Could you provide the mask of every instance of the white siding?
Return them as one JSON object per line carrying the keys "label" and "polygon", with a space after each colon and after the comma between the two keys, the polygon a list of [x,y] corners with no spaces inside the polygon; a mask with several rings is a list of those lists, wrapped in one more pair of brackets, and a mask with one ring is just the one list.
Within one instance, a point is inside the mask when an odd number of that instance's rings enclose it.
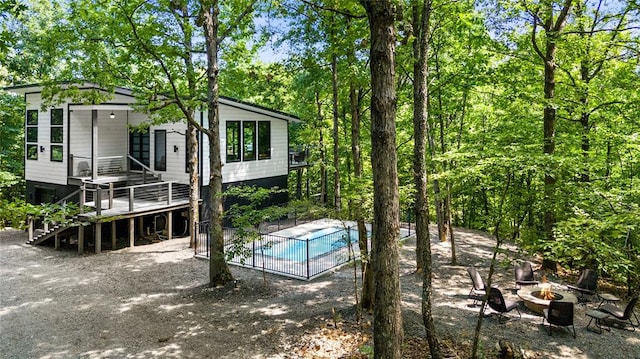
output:
{"label": "white siding", "polygon": [[[222,153],[221,157],[223,165],[222,171],[223,183],[227,183],[287,175],[288,171],[288,154],[287,121],[276,119],[266,115],[260,114],[226,105],[220,104],[220,111],[221,124],[220,132]],[[264,160],[257,160],[226,163],[226,157],[224,149],[226,148],[226,121],[271,121],[271,158]],[[206,186],[209,182],[208,142],[205,137],[203,151],[203,182]]]}
{"label": "white siding", "polygon": [[[25,176],[26,180],[65,185],[67,184],[67,139],[68,133],[67,120],[68,112],[66,103],[53,108],[63,108],[63,162],[51,162],[50,133],[51,133],[50,120],[50,109],[38,113],[38,160],[25,160]],[[27,105],[26,110],[40,110],[41,101],[39,94],[26,94]],[[40,151],[40,146],[44,147],[44,152]]]}
{"label": "white siding", "polygon": [[[287,121],[256,112],[246,108],[239,108],[225,104],[220,104],[221,127],[220,132],[222,153],[221,158],[223,165],[222,174],[224,183],[252,180],[287,175],[288,171],[288,156]],[[81,158],[74,160],[74,166],[83,159],[91,164],[92,138],[92,123],[90,106],[73,105],[69,114],[69,106],[67,102],[57,108],[63,108],[64,128],[64,151],[63,162],[50,162],[50,111],[39,112],[38,146],[44,146],[46,151],[38,153],[38,161],[27,160],[25,166],[26,179],[63,185],[67,183],[67,163],[69,153]],[[271,159],[226,163],[224,150],[226,147],[226,121],[271,121]],[[109,118],[110,110],[108,106],[98,110],[98,157],[125,156],[129,153],[129,132],[128,125],[138,125],[150,120],[147,115],[125,110],[116,106],[114,119]],[[185,143],[186,125],[183,121],[169,124],[150,126],[150,167],[154,170],[154,130],[166,130],[166,155],[167,167],[166,171],[160,171],[164,180],[188,183],[188,174],[186,170],[186,152]],[[209,142],[207,136],[202,135],[200,144],[202,156],[200,160],[202,171],[200,175],[205,186],[209,184]],[[27,94],[27,109],[40,109],[40,94]],[[133,103],[133,99],[129,96],[116,94],[108,103],[117,104]],[[206,111],[203,117],[203,126],[207,126]],[[200,113],[196,112],[196,119],[200,121]]]}
{"label": "white siding", "polygon": [[77,173],[79,163],[84,162],[90,167],[91,165],[92,143],[92,130],[91,111],[85,110],[74,110],[70,116],[70,153],[74,155],[74,173]]}
{"label": "white siding", "polygon": [[[185,146],[186,124],[179,122],[154,126],[150,127],[151,133],[150,139],[151,145],[151,168],[154,172],[161,173],[164,181],[178,181],[182,183],[188,184],[189,178],[186,168],[186,150]],[[166,130],[166,171],[156,171],[154,167],[155,163],[155,147],[154,134],[155,130]],[[174,146],[177,146],[178,151],[174,153]]]}

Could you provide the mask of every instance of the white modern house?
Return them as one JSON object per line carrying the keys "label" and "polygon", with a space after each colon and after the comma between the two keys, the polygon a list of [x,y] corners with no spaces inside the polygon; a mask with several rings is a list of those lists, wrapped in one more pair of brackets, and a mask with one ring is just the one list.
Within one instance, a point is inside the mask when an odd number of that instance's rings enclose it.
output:
{"label": "white modern house", "polygon": [[[167,236],[187,231],[189,182],[186,125],[184,120],[157,125],[151,125],[143,132],[132,130],[136,126],[150,121],[149,116],[135,111],[133,105],[135,101],[132,91],[124,88],[116,88],[110,100],[95,104],[79,103],[72,98],[61,98],[53,108],[42,108],[42,85],[25,85],[5,89],[24,96],[26,104],[25,137],[25,174],[28,202],[36,204],[72,200],[89,209],[73,220],[83,222],[85,226],[46,228],[34,232],[30,237],[34,243],[61,236],[70,232],[76,233],[80,253],[84,247],[85,229],[92,230],[96,253],[102,249],[102,235],[111,235],[113,248],[124,230],[132,246],[136,238],[156,230],[160,220]],[[299,121],[296,116],[221,96],[219,113],[221,121],[220,129],[223,184],[227,186],[238,184],[287,189],[288,172],[303,163],[291,162],[288,139],[288,123]],[[199,168],[203,206],[207,206],[209,174],[208,142],[206,136],[200,136]],[[95,91],[107,94],[97,84],[86,83],[74,86],[81,92]],[[198,111],[196,116],[206,128],[207,122],[207,111]]]}

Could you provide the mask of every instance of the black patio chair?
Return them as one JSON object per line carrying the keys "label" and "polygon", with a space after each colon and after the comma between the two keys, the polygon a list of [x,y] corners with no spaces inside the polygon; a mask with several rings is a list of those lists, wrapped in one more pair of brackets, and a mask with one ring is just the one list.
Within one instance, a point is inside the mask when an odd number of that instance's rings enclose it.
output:
{"label": "black patio chair", "polygon": [[597,294],[596,293],[598,276],[597,272],[590,269],[585,268],[581,272],[577,282],[575,285],[566,285],[570,290],[575,291],[578,295],[578,301],[582,303],[586,302],[588,297],[590,297]]}
{"label": "black patio chair", "polygon": [[485,286],[484,282],[482,278],[478,272],[475,267],[468,267],[467,271],[472,281],[472,287],[467,297],[474,300],[473,305],[477,305],[478,302],[483,300],[486,294]]}
{"label": "black patio chair", "polygon": [[[628,303],[624,310],[611,304],[605,304],[596,309],[608,314],[619,321],[626,322],[628,321],[632,328],[633,332],[637,326],[640,326],[640,322],[634,311],[634,308],[638,300],[638,297],[633,297]],[[632,317],[634,317],[637,322],[633,324]]]}
{"label": "black patio chair", "polygon": [[535,280],[534,273],[531,263],[526,261],[521,264],[515,266],[515,275],[516,289],[520,289],[520,286],[527,285],[535,285],[539,284],[539,281]]}
{"label": "black patio chair", "polygon": [[572,302],[554,301],[550,301],[548,308],[543,309],[543,326],[546,320],[549,324],[548,328],[550,336],[552,333],[552,325],[567,327],[571,326],[573,331],[573,336],[575,339],[576,335],[574,324],[574,305]]}
{"label": "black patio chair", "polygon": [[509,301],[505,300],[501,292],[498,288],[492,287],[489,290],[488,300],[487,303],[491,309],[498,313],[498,319],[499,323],[502,323],[502,318],[504,317],[503,314],[509,312],[514,309],[516,309],[520,318],[521,318],[521,314],[518,308],[520,301]]}

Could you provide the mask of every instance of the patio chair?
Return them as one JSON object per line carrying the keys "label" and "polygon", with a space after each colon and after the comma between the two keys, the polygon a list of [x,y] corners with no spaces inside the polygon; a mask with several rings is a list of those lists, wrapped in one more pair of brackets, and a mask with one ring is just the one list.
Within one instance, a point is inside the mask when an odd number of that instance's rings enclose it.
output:
{"label": "patio chair", "polygon": [[491,309],[498,313],[498,319],[499,323],[502,323],[502,318],[504,317],[503,314],[509,312],[514,309],[516,309],[520,318],[521,318],[521,314],[518,308],[520,301],[509,301],[505,300],[501,292],[498,288],[492,287],[489,290],[488,300],[487,303]]}
{"label": "patio chair", "polygon": [[88,163],[89,162],[83,161],[82,161],[78,163],[78,164],[77,170],[78,176],[83,177],[91,176],[91,168]]}
{"label": "patio chair", "polygon": [[578,295],[578,300],[581,304],[587,301],[587,298],[597,294],[596,292],[598,276],[597,272],[590,269],[584,268],[581,272],[577,282],[575,285],[567,285],[568,289],[575,291]]}
{"label": "patio chair", "polygon": [[573,331],[573,336],[575,339],[576,335],[574,324],[574,305],[572,302],[554,301],[550,301],[548,308],[543,309],[543,326],[546,320],[548,323],[549,335],[553,334],[552,333],[552,325],[567,327],[571,326]]}
{"label": "patio chair", "polygon": [[482,278],[478,272],[475,267],[468,267],[467,271],[472,281],[472,287],[467,297],[474,300],[473,305],[477,305],[478,302],[483,300],[486,294],[485,285]]}
{"label": "patio chair", "polygon": [[[636,326],[640,326],[640,322],[634,311],[634,308],[638,300],[638,297],[633,297],[628,303],[624,310],[611,304],[605,304],[596,309],[608,314],[615,319],[624,322],[628,321],[632,327],[632,331],[635,331]],[[631,317],[634,317],[636,321],[634,324]]]}
{"label": "patio chair", "polygon": [[520,286],[527,285],[535,285],[539,284],[539,281],[535,280],[534,273],[531,263],[526,261],[521,264],[515,266],[515,275],[516,289],[520,289]]}

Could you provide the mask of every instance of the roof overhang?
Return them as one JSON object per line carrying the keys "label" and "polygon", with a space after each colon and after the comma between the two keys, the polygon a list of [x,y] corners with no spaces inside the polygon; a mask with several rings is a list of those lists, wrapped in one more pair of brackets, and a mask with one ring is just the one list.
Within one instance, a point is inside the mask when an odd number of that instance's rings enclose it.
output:
{"label": "roof overhang", "polygon": [[[219,96],[219,103],[225,105],[261,114],[290,122],[301,122],[300,117],[280,111],[271,109],[258,105],[227,97]],[[28,84],[3,88],[7,91],[16,94],[24,95],[32,93],[41,93],[46,86],[39,84]],[[107,90],[95,83],[86,82],[81,84],[65,83],[59,85],[64,89],[73,87],[79,90],[97,90],[107,92]],[[114,93],[134,97],[133,91],[129,89],[121,87],[114,87]],[[108,109],[106,108],[98,108],[95,106],[116,106],[105,104],[103,105],[91,105],[96,107],[91,109]],[[107,108],[112,110],[124,109],[121,104],[116,108]],[[86,109],[79,107],[73,107],[79,110]]]}

